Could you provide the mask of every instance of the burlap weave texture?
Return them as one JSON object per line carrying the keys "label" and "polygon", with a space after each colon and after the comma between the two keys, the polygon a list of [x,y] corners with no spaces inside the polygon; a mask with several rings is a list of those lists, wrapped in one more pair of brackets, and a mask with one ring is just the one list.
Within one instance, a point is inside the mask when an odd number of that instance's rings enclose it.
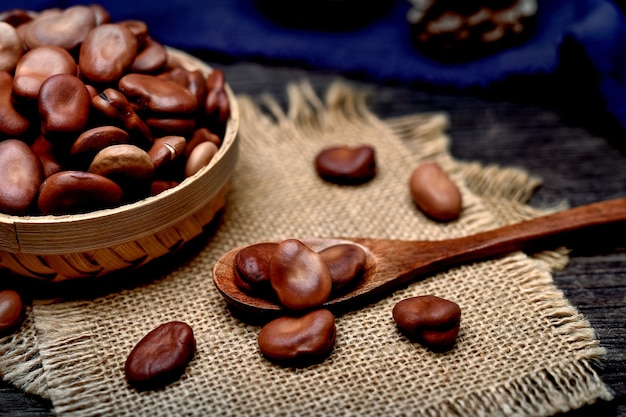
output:
{"label": "burlap weave texture", "polygon": [[[432,240],[465,235],[539,214],[523,204],[539,181],[518,169],[488,167],[457,161],[449,154],[445,115],[435,113],[382,121],[368,110],[364,92],[339,83],[331,85],[323,102],[306,82],[289,86],[290,105],[286,112],[270,97],[238,97],[241,110],[240,158],[221,224],[206,246],[184,263],[145,282],[94,298],[35,301],[21,332],[0,340],[0,371],[3,377],[25,390],[51,399],[56,413],[71,416],[190,416],[225,415],[242,416],[517,415],[551,415],[611,396],[592,366],[603,355],[592,329],[554,286],[549,270],[566,262],[565,254],[555,251],[532,258],[520,252],[498,259],[458,267],[415,282],[374,303],[337,318],[337,344],[327,361],[305,368],[285,368],[270,363],[260,355],[255,339],[261,327],[243,322],[232,315],[211,282],[211,269],[219,256],[236,245],[294,237],[361,236]],[[181,379],[159,391],[138,392],[126,385],[122,368],[127,355],[140,338],[160,323],[178,319],[192,325],[199,350]],[[437,354],[407,339],[396,329],[390,311],[401,298],[430,293],[458,302],[463,312],[461,331],[453,350]],[[464,209],[460,220],[447,224],[434,223],[420,214],[410,200],[407,183],[411,170],[422,160],[437,160],[463,191]],[[318,151],[329,145],[369,143],[376,148],[379,171],[374,181],[355,188],[324,183],[315,174],[313,160]]]}

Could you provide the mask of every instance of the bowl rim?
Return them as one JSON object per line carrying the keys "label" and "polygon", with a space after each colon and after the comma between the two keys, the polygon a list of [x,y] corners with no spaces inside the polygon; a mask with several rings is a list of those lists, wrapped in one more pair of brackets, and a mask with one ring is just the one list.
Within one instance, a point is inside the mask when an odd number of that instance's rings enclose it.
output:
{"label": "bowl rim", "polygon": [[[90,250],[118,245],[150,235],[169,227],[203,207],[219,192],[227,185],[238,158],[238,135],[240,120],[239,109],[235,94],[227,83],[225,87],[231,107],[231,114],[227,122],[222,144],[212,160],[195,174],[185,179],[177,186],[141,200],[116,207],[75,214],[18,216],[0,213],[0,251],[29,254],[59,254]],[[182,51],[166,46],[170,61],[179,63],[191,70],[199,69],[207,75],[214,69],[199,59]],[[143,226],[149,216],[158,216],[159,227],[133,227],[133,222]],[[67,231],[71,226],[73,236],[68,236]],[[109,228],[106,234],[102,233],[104,226]],[[96,232],[97,239],[93,239]]]}

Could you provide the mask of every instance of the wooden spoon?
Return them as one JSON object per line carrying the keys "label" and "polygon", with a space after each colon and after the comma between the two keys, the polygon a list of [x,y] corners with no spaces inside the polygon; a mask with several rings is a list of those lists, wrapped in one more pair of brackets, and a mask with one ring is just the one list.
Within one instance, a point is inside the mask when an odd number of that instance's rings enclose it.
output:
{"label": "wooden spoon", "polygon": [[[324,306],[332,310],[345,311],[363,306],[374,298],[398,288],[420,277],[461,264],[504,255],[542,243],[557,244],[551,239],[566,233],[626,221],[626,197],[586,205],[502,227],[463,237],[436,241],[410,241],[356,237],[352,238],[320,238],[300,239],[316,251],[340,243],[353,243],[361,246],[366,252],[366,265],[362,280],[350,291],[328,301]],[[229,304],[241,310],[256,313],[277,313],[283,308],[277,303],[251,295],[239,289],[234,282],[234,257],[243,246],[227,251],[215,264],[213,272],[213,281],[219,291]]]}

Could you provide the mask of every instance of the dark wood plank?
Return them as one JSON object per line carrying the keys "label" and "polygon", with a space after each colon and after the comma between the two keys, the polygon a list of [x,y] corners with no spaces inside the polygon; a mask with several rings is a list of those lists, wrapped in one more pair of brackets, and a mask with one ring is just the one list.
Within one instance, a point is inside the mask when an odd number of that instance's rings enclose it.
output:
{"label": "dark wood plank", "polygon": [[0,416],[48,417],[53,415],[50,410],[51,404],[47,401],[35,396],[28,395],[9,384],[0,380]]}

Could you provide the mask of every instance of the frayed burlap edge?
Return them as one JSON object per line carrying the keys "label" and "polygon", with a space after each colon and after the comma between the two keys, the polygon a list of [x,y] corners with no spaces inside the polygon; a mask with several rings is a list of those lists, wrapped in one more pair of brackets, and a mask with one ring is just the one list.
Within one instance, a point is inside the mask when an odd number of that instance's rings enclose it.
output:
{"label": "frayed burlap edge", "polygon": [[18,330],[11,334],[0,338],[0,374],[3,380],[11,383],[18,388],[30,394],[36,395],[49,400],[45,372],[39,354],[39,345],[37,335],[37,331],[31,306],[27,306],[25,310],[26,319]]}
{"label": "frayed burlap edge", "polygon": [[[548,415],[573,409],[592,402],[599,398],[610,400],[612,396],[594,369],[604,353],[591,327],[553,284],[549,269],[534,268],[521,253],[510,257],[502,264],[510,268],[510,274],[525,278],[520,286],[533,295],[535,307],[550,324],[554,332],[567,340],[576,356],[577,360],[548,369],[538,369],[536,376],[525,375],[483,392],[465,393],[427,409],[419,410],[424,415]],[[97,370],[104,361],[103,354],[91,345],[93,323],[85,321],[83,326],[72,330],[72,336],[54,337],[55,333],[64,334],[63,329],[46,328],[44,323],[30,317],[21,331],[27,330],[20,341],[16,336],[17,345],[2,340],[2,351],[12,357],[13,365],[2,369],[3,378],[28,392],[47,397],[46,376],[37,352],[45,348],[47,358],[62,363],[65,354],[76,355],[77,351],[85,353],[79,360],[86,366],[93,366]],[[484,198],[500,186],[510,184],[511,176],[517,176],[517,183],[525,190],[513,194],[518,201],[500,212],[493,213],[495,226],[540,214],[528,209],[522,204],[537,184],[537,180],[524,174],[522,170],[513,172],[496,167],[489,167],[489,187],[471,178],[485,178],[479,174],[483,168],[478,164],[467,164],[456,161],[447,154],[441,155],[440,145],[450,140],[442,133],[447,123],[444,115],[434,113],[432,117],[420,115],[415,128],[407,131],[420,133],[404,135],[404,139],[414,140],[409,147],[426,138],[430,139],[427,147],[440,140],[433,148],[421,147],[420,160],[435,158],[445,163],[456,180],[462,180],[469,189]],[[364,119],[371,123],[382,123],[366,109],[363,93],[344,85],[332,85],[326,102],[316,101],[314,92],[308,83],[288,86],[292,105],[287,116],[274,107],[273,115],[279,124],[316,123],[320,114],[334,118],[333,111],[340,111],[345,120]],[[71,374],[55,375],[56,382],[85,397],[85,381],[76,381]],[[513,196],[493,196],[489,207],[495,207]],[[100,411],[110,414],[115,413],[115,403],[101,404]],[[66,303],[68,319],[73,320],[75,303]],[[41,301],[37,306],[43,315],[51,305]],[[270,110],[276,104],[270,97],[261,98]],[[37,337],[37,332],[47,332],[45,346]],[[555,254],[554,259],[566,259],[565,254]],[[18,367],[27,357],[31,360],[22,368]],[[515,214],[515,220],[502,214]],[[74,403],[67,411],[76,410]],[[401,410],[396,410],[396,415],[402,415]],[[56,410],[64,412],[63,405]],[[257,119],[247,119],[248,124]],[[396,131],[390,122],[389,128]],[[516,206],[520,210],[509,210]]]}
{"label": "frayed burlap edge", "polygon": [[[595,399],[611,400],[614,396],[598,375],[595,369],[606,354],[590,324],[554,285],[551,272],[567,267],[569,248],[560,247],[553,250],[529,254],[536,263],[537,269],[525,283],[526,291],[535,294],[537,304],[545,319],[549,321],[557,333],[564,337],[580,352],[581,360],[559,368],[538,372],[536,381],[529,381],[529,376],[511,383],[508,389],[500,388],[491,392],[475,393],[461,404],[455,399],[445,406],[439,407],[432,415],[448,414],[453,415],[514,415],[523,414],[537,416],[565,412],[595,402]],[[551,207],[535,208],[526,204],[538,187],[542,185],[542,180],[521,168],[492,165],[486,166],[480,163],[453,160],[456,167],[462,174],[464,184],[474,193],[479,196],[496,221],[495,226],[515,223],[568,208],[567,202],[561,202]],[[421,148],[424,140],[439,141],[439,145],[448,148],[450,138],[444,133],[449,126],[449,117],[445,112],[404,116],[386,120],[392,130],[413,149]],[[519,399],[513,404],[506,400],[506,396]],[[494,402],[502,407],[499,411],[491,408]]]}
{"label": "frayed burlap edge", "polygon": [[[511,275],[526,268],[523,287],[531,295],[543,318],[550,323],[555,334],[562,336],[578,352],[579,360],[555,368],[538,370],[536,377],[526,376],[512,381],[508,387],[500,386],[492,391],[472,393],[468,396],[460,396],[429,410],[419,410],[425,415],[521,415],[546,416],[575,409],[600,399],[610,400],[614,397],[595,370],[606,353],[590,324],[554,285],[551,272],[567,266],[569,249],[562,247],[553,250],[532,254],[533,264],[513,262],[509,264]],[[525,204],[541,184],[541,179],[520,168],[493,165],[485,166],[481,163],[457,161],[448,152],[450,138],[445,133],[450,121],[446,113],[435,113],[411,115],[382,121],[411,149],[419,149],[417,162],[432,159],[442,163],[450,174],[483,200],[485,206],[494,217],[493,227],[521,221],[567,208],[566,201],[551,207],[534,208]],[[286,116],[273,99],[267,96],[261,99],[279,123],[301,126],[318,125],[321,114],[330,117],[335,113],[341,113],[346,120],[361,119],[374,124],[381,122],[369,111],[366,104],[370,91],[354,91],[348,84],[336,83],[328,90],[325,103],[318,99],[310,84],[303,82],[289,86],[290,108]]]}
{"label": "frayed burlap edge", "polygon": [[512,378],[510,382],[482,392],[475,392],[460,398],[453,399],[447,404],[441,404],[432,415],[453,415],[462,416],[471,415],[508,416],[512,415],[549,416],[556,413],[565,412],[593,403],[598,399],[611,400],[613,395],[598,375],[596,369],[606,352],[600,345],[595,333],[590,324],[569,302],[560,290],[555,287],[549,271],[521,261],[525,255],[519,254],[520,260],[513,255],[503,264],[510,276],[517,277],[521,288],[532,296],[531,300],[536,304],[536,309],[551,326],[554,334],[563,338],[569,345],[571,351],[576,352],[577,360],[569,362],[563,362],[553,367],[537,369],[537,374]]}

